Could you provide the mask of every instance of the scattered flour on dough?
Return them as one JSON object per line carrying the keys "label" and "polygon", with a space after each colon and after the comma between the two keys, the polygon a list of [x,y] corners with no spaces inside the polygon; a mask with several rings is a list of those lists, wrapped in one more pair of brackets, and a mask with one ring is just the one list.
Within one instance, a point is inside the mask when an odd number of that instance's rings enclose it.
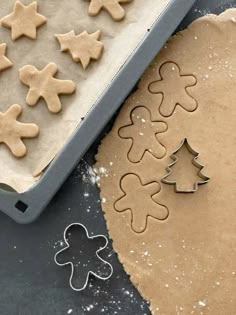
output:
{"label": "scattered flour on dough", "polygon": [[198,301],[198,305],[202,307],[205,307],[206,305],[205,301],[200,301],[202,300]]}

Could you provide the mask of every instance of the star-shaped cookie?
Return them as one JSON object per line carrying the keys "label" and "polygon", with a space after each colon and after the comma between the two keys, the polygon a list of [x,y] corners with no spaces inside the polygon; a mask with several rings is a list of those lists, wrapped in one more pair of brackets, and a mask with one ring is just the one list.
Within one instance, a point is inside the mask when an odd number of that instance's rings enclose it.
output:
{"label": "star-shaped cookie", "polygon": [[26,154],[27,150],[24,144],[21,139],[24,138],[32,138],[37,137],[39,133],[39,129],[37,125],[33,124],[29,124],[21,123],[17,121],[18,116],[22,113],[22,108],[20,105],[14,104],[4,113],[0,113],[0,143],[3,143],[9,147],[14,156],[18,157],[22,157]]}
{"label": "star-shaped cookie", "polygon": [[1,43],[3,44],[0,44],[0,72],[12,66],[12,62],[5,56],[6,52],[7,46],[5,43]]}
{"label": "star-shaped cookie", "polygon": [[95,16],[103,9],[107,11],[115,21],[119,21],[123,19],[125,16],[125,11],[120,4],[121,3],[128,3],[134,0],[88,0],[91,1],[88,12],[90,16]]}
{"label": "star-shaped cookie", "polygon": [[23,36],[28,37],[32,39],[36,39],[37,35],[37,28],[46,22],[47,19],[43,16],[37,13],[37,2],[34,2],[27,6],[23,5],[20,1],[16,1],[14,8],[12,13],[8,15],[1,19],[1,25],[7,28],[11,28],[11,36],[13,41]]}
{"label": "star-shaped cookie", "polygon": [[69,51],[72,57],[75,62],[80,62],[85,70],[92,59],[97,60],[100,58],[104,47],[103,43],[98,40],[102,32],[98,30],[95,33],[89,34],[85,31],[76,36],[74,31],[64,34],[55,35],[57,38],[61,46],[61,51]]}

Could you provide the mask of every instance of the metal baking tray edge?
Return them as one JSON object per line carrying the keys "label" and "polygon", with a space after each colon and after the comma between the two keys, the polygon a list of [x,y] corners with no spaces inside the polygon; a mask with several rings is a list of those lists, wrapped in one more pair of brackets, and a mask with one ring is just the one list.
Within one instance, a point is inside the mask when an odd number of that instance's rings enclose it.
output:
{"label": "metal baking tray edge", "polygon": [[45,208],[93,142],[123,102],[137,82],[142,74],[164,44],[171,35],[194,4],[196,0],[171,0],[154,24],[147,32],[142,41],[122,67],[109,86],[74,132],[70,139],[50,164],[46,171],[42,176],[39,181],[28,190],[20,194],[16,192],[8,191],[0,189],[0,210],[17,222],[23,224],[30,223],[36,219]]}

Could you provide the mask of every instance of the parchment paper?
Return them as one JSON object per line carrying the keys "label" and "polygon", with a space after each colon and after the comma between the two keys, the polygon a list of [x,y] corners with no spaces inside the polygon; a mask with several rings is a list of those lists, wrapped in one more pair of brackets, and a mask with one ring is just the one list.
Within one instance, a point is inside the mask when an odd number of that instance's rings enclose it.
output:
{"label": "parchment paper", "polygon": [[[11,105],[18,102],[23,108],[23,113],[20,120],[24,122],[34,122],[40,126],[40,134],[39,138],[24,141],[29,149],[26,157],[19,159],[14,158],[6,146],[1,143],[0,148],[0,182],[10,186],[19,192],[27,190],[38,178],[32,176],[46,166],[62,147],[80,122],[110,82],[119,69],[145,35],[147,29],[151,27],[170,0],[134,0],[131,4],[124,5],[127,15],[123,22],[114,22],[106,12],[102,12],[96,17],[89,17],[87,13],[89,1],[83,0],[38,0],[39,12],[48,19],[47,23],[38,29],[37,40],[31,40],[25,37],[13,42],[11,38],[11,31],[0,26],[0,41],[8,44],[7,56],[14,64],[12,68],[0,73],[0,111],[4,112]],[[48,111],[43,99],[34,107],[27,106],[25,100],[28,88],[20,82],[18,72],[21,67],[28,64],[34,65],[39,69],[44,67],[50,62],[57,63],[59,70],[57,78],[73,80],[78,87],[74,95],[61,97],[63,108],[60,114],[53,114]],[[76,34],[84,31],[93,32],[99,29],[102,31],[101,39],[105,46],[104,53],[101,60],[91,64],[85,72],[80,65],[74,62],[69,54],[60,52],[60,46],[54,34],[62,34],[75,29]],[[0,18],[12,12],[15,0],[1,0]],[[23,0],[23,4],[30,4],[31,0]]]}

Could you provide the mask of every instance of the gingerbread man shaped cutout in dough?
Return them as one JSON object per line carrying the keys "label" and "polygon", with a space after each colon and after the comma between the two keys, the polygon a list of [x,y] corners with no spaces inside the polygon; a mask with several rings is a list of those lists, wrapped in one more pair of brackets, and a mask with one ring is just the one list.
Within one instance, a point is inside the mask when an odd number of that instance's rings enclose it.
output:
{"label": "gingerbread man shaped cutout in dough", "polygon": [[157,194],[160,190],[160,186],[157,182],[153,182],[143,185],[140,179],[137,175],[133,174],[126,174],[121,180],[120,186],[124,194],[115,204],[116,211],[120,212],[131,211],[131,226],[134,232],[139,233],[144,232],[147,228],[148,220],[148,216],[158,220],[164,220],[168,218],[169,213],[168,209],[164,206],[156,202],[152,197]]}
{"label": "gingerbread man shaped cutout in dough", "polygon": [[119,21],[123,19],[125,16],[125,11],[122,7],[120,3],[128,3],[134,0],[88,0],[91,1],[88,12],[90,16],[95,16],[103,9],[107,11],[115,21]]}
{"label": "gingerbread man shaped cutout in dough", "polygon": [[20,1],[16,1],[14,8],[12,13],[8,15],[1,19],[1,25],[12,30],[11,31],[12,41],[24,36],[28,37],[32,39],[36,39],[37,35],[37,28],[45,23],[47,19],[43,16],[37,13],[37,2],[32,3],[27,6],[23,5]]}
{"label": "gingerbread man shaped cutout in dough", "polygon": [[104,46],[102,42],[98,40],[101,34],[101,30],[91,34],[89,34],[85,31],[76,36],[74,30],[66,34],[61,34],[55,35],[57,38],[61,46],[61,51],[69,51],[72,57],[75,62],[80,62],[85,70],[92,59],[97,60],[101,57],[102,52]]}
{"label": "gingerbread man shaped cutout in dough", "polygon": [[136,107],[131,113],[131,118],[132,124],[119,128],[119,137],[126,139],[132,139],[132,144],[128,153],[128,158],[131,162],[136,163],[140,162],[146,152],[148,152],[158,159],[160,159],[164,157],[166,153],[165,147],[159,142],[157,138],[157,134],[165,132],[168,128],[165,122],[159,121],[151,121],[151,114],[146,107]]}
{"label": "gingerbread man shaped cutout in dough", "polygon": [[32,138],[37,137],[39,133],[39,129],[37,125],[26,123],[28,124],[18,122],[17,117],[21,114],[22,110],[21,105],[13,104],[4,114],[0,112],[0,143],[3,143],[7,145],[15,157],[23,157],[26,153],[26,147],[21,139],[24,138]]}
{"label": "gingerbread man shaped cutout in dough", "polygon": [[26,85],[30,87],[26,100],[27,104],[30,106],[36,105],[40,98],[43,98],[47,104],[49,111],[53,113],[58,113],[62,107],[61,102],[59,96],[61,94],[72,94],[75,90],[75,85],[73,81],[67,80],[59,80],[53,77],[57,72],[57,65],[53,63],[49,63],[44,69],[40,71],[35,67],[31,65],[27,65],[20,69],[20,80]]}
{"label": "gingerbread man shaped cutout in dough", "polygon": [[101,235],[90,236],[85,226],[79,223],[73,223],[67,227],[64,233],[64,239],[66,246],[56,253],[54,259],[57,265],[62,266],[71,266],[71,273],[69,282],[72,289],[76,291],[80,291],[84,290],[87,286],[91,275],[97,278],[102,280],[106,280],[110,278],[113,274],[113,270],[112,265],[102,258],[99,254],[102,253],[107,246],[108,242],[107,238]]}
{"label": "gingerbread man shaped cutout in dough", "polygon": [[7,46],[5,43],[1,43],[3,44],[0,44],[0,72],[12,66],[12,62],[5,56],[6,52]]}
{"label": "gingerbread man shaped cutout in dough", "polygon": [[163,94],[162,101],[159,110],[161,115],[165,117],[169,117],[173,114],[175,110],[177,105],[178,105],[187,111],[192,112],[196,110],[198,106],[197,102],[188,92],[187,88],[195,86],[197,82],[196,78],[192,75],[183,75],[180,73],[180,69],[174,62],[168,62],[163,64],[160,68],[160,72],[161,80],[153,82],[149,86],[149,91],[154,94]]}

